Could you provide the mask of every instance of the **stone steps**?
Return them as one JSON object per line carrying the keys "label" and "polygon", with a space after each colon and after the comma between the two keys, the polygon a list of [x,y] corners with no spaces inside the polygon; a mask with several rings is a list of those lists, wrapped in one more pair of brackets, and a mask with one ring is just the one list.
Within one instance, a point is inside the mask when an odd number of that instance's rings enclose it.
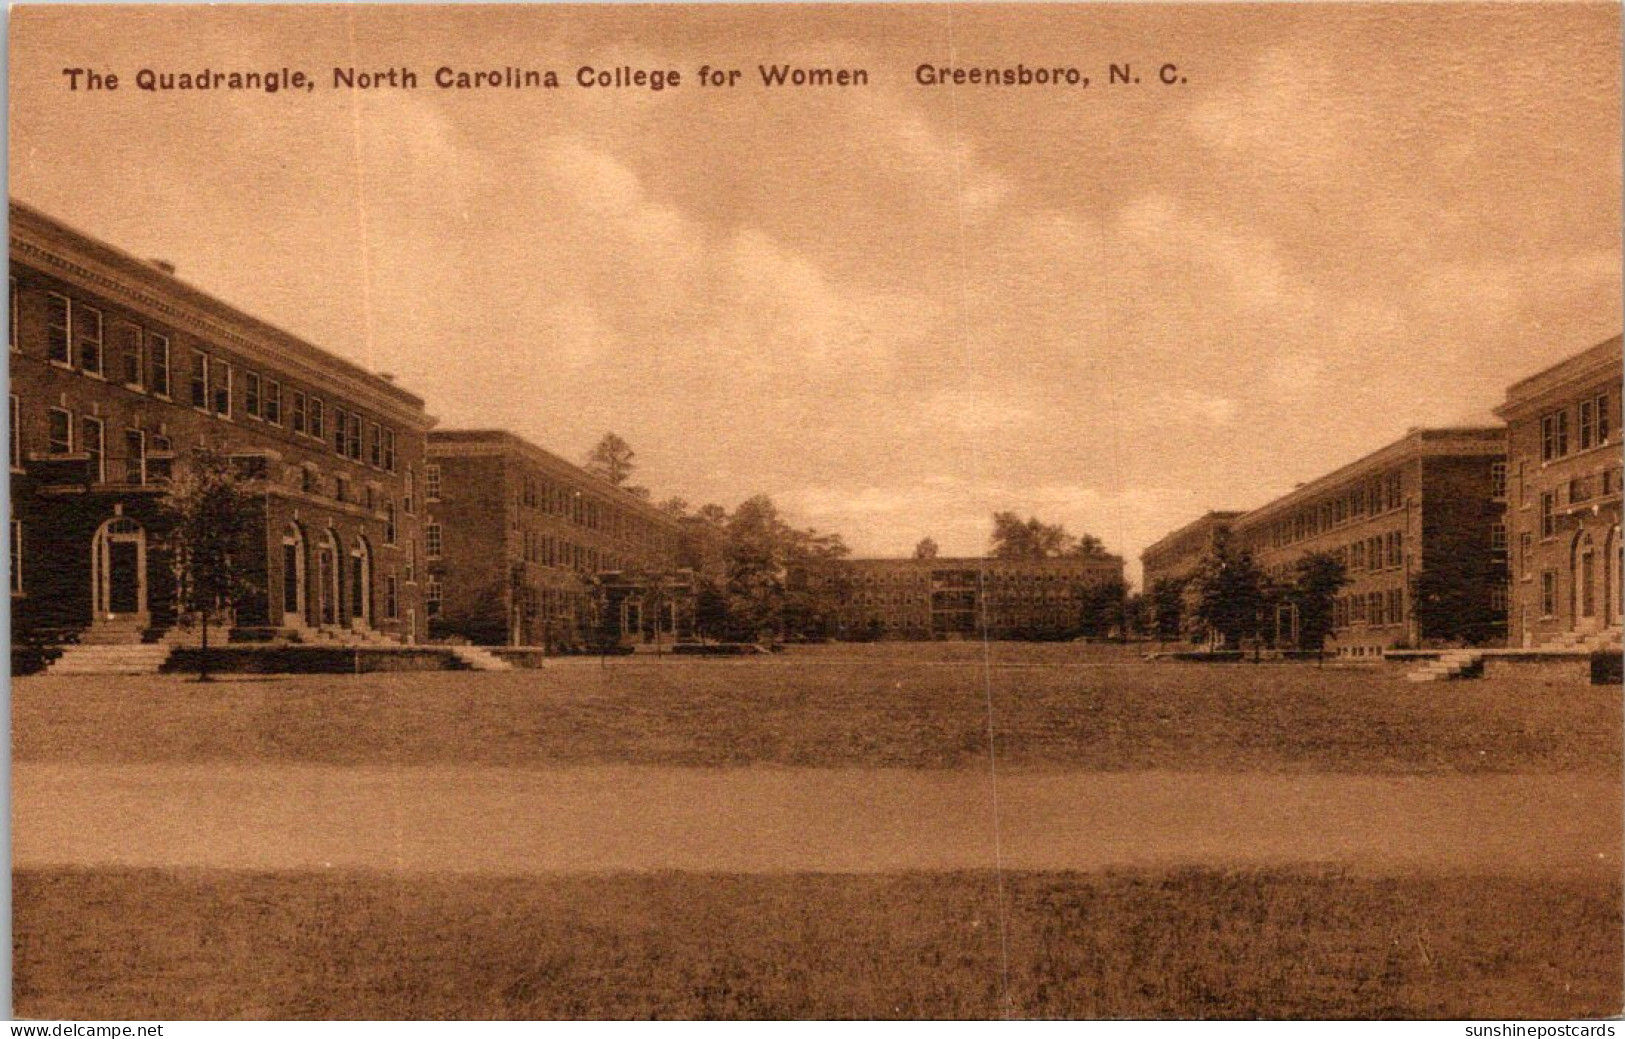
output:
{"label": "stone steps", "polygon": [[485,648],[471,645],[455,645],[450,647],[452,654],[472,670],[487,671],[503,671],[514,670],[513,665],[497,656]]}
{"label": "stone steps", "polygon": [[1485,655],[1481,651],[1467,650],[1452,650],[1442,653],[1438,659],[1427,663],[1417,669],[1407,673],[1406,680],[1415,683],[1455,680],[1464,677],[1469,672],[1479,670]]}
{"label": "stone steps", "polygon": [[156,674],[167,660],[173,647],[166,644],[93,644],[68,645],[61,655],[44,671],[48,675],[102,674]]}

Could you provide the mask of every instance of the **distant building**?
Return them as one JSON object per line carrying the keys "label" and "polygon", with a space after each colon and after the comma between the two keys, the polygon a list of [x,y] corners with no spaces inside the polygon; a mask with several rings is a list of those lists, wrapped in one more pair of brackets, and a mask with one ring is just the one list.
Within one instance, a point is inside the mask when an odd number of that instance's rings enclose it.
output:
{"label": "distant building", "polygon": [[691,591],[675,569],[678,522],[646,501],[509,432],[498,430],[436,430],[429,437],[425,485],[426,604],[433,636],[465,639],[482,645],[576,646],[607,630],[629,638],[675,637],[690,628]]}
{"label": "distant building", "polygon": [[1511,386],[1496,414],[1507,422],[1512,501],[1507,514],[1512,553],[1510,592],[1509,643],[1527,647],[1581,644],[1590,637],[1612,630],[1616,636],[1621,623],[1621,338],[1616,336]]}
{"label": "distant building", "polygon": [[[1210,511],[1201,517],[1173,531],[1146,548],[1141,555],[1143,588],[1153,611],[1157,608],[1155,591],[1162,582],[1173,582],[1183,587],[1180,594],[1181,610],[1177,624],[1171,625],[1192,641],[1200,641],[1207,635],[1194,615],[1195,590],[1191,582],[1203,562],[1214,554],[1218,541],[1229,533],[1232,525],[1243,513],[1235,511]],[[1159,628],[1163,626],[1153,612],[1152,620]]]}
{"label": "distant building", "polygon": [[[1339,654],[1360,657],[1422,642],[1495,642],[1504,636],[1506,541],[1505,510],[1506,478],[1505,430],[1491,427],[1414,430],[1395,442],[1235,519],[1234,536],[1276,580],[1288,580],[1297,561],[1310,553],[1327,552],[1343,562],[1350,580],[1333,605],[1333,631],[1326,648]],[[1296,641],[1296,621],[1285,607],[1276,618],[1274,636],[1280,644]],[[1421,587],[1432,605],[1419,614],[1415,594]]]}
{"label": "distant building", "polygon": [[990,558],[860,559],[850,560],[851,593],[842,612],[842,635],[849,638],[875,637],[922,640],[980,637],[1003,638],[1063,637],[1077,634],[1088,592],[1124,579],[1122,557],[1107,555],[1098,557],[1066,557],[1036,560]]}
{"label": "distant building", "polygon": [[414,482],[423,467],[424,438],[431,423],[421,399],[381,377],[248,315],[176,278],[172,264],[136,258],[16,201],[10,203],[11,598],[14,638],[47,641],[133,642],[164,637],[177,622],[174,573],[162,543],[167,532],[160,504],[171,479],[200,444],[228,453],[253,478],[255,551],[245,562],[255,588],[227,619],[241,638],[410,641],[424,633],[423,611],[411,551],[419,536]]}

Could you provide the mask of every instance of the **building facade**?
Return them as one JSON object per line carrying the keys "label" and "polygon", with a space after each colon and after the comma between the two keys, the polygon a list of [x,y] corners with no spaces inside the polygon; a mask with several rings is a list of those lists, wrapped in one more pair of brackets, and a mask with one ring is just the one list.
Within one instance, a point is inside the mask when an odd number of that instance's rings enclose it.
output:
{"label": "building facade", "polygon": [[[1156,631],[1176,631],[1192,641],[1202,641],[1207,633],[1194,614],[1195,591],[1191,581],[1205,561],[1214,554],[1220,540],[1228,535],[1233,524],[1243,513],[1235,511],[1212,511],[1170,533],[1142,551],[1142,585],[1152,609],[1151,621]],[[1162,602],[1158,593],[1162,584],[1178,587],[1178,617],[1165,619],[1157,614],[1159,610],[1172,608],[1172,602]]]}
{"label": "building facade", "polygon": [[176,278],[170,265],[136,258],[14,200],[10,205],[11,583],[14,634],[21,639],[129,642],[162,637],[179,623],[163,502],[170,481],[199,446],[228,454],[246,475],[255,504],[248,593],[225,621],[247,638],[416,639],[426,628],[411,552],[418,536],[414,482],[422,470],[429,419],[422,400],[383,378],[235,309]]}
{"label": "building facade", "polygon": [[641,499],[509,432],[498,430],[436,430],[429,435],[425,485],[427,586],[426,605],[436,637],[464,639],[479,644],[541,646],[549,649],[581,645],[606,626],[627,637],[678,637],[688,631],[692,594],[675,569],[678,521]]}
{"label": "building facade", "polygon": [[848,638],[942,639],[1063,637],[1079,633],[1080,621],[1090,592],[1123,580],[1124,566],[1121,556],[1095,556],[1026,560],[990,558],[854,559],[849,564],[851,591],[842,611],[841,634]]}
{"label": "building facade", "polygon": [[[1343,563],[1349,582],[1333,604],[1333,631],[1325,647],[1343,656],[1379,656],[1385,649],[1449,642],[1498,642],[1504,635],[1507,528],[1504,521],[1507,473],[1504,429],[1489,428],[1415,429],[1399,440],[1234,520],[1233,535],[1273,579],[1287,582],[1297,562],[1310,553],[1328,553]],[[1295,617],[1283,606],[1274,626],[1278,645],[1296,642]]]}
{"label": "building facade", "polygon": [[1538,647],[1578,644],[1586,637],[1618,630],[1621,622],[1621,338],[1616,336],[1511,386],[1497,413],[1508,425],[1508,460],[1511,489],[1508,523],[1511,551],[1509,642],[1513,646]]}

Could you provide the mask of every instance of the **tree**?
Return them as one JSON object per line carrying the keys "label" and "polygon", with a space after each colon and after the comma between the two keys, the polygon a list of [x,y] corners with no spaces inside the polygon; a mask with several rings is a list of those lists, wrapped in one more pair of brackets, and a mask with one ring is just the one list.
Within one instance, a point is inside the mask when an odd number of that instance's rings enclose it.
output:
{"label": "tree", "polygon": [[1115,579],[1088,585],[1080,589],[1079,598],[1080,603],[1078,625],[1080,634],[1092,638],[1101,638],[1110,635],[1113,629],[1126,633],[1126,606],[1128,595],[1128,586],[1122,580]]}
{"label": "tree", "polygon": [[939,554],[939,547],[933,538],[927,537],[919,541],[914,550],[914,559],[936,559]]}
{"label": "tree", "polygon": [[256,587],[245,566],[252,549],[254,502],[245,478],[226,454],[204,445],[193,450],[189,462],[173,479],[161,504],[168,528],[167,547],[175,572],[178,610],[198,616],[201,626],[200,681],[209,681],[209,637],[211,616],[218,612],[231,610]]}
{"label": "tree", "polygon": [[1492,608],[1491,587],[1506,580],[1505,567],[1496,561],[1468,558],[1468,552],[1455,555],[1440,552],[1435,563],[1413,574],[1409,587],[1412,614],[1418,639],[1439,643],[1461,642],[1471,645],[1482,645],[1504,634],[1506,617],[1503,612]]}
{"label": "tree", "polygon": [[1090,534],[1074,537],[1065,530],[1064,526],[1044,523],[1035,516],[1022,520],[1016,512],[1005,511],[993,513],[994,529],[991,538],[991,553],[995,558],[1028,560],[1063,557],[1104,558],[1109,555],[1100,539]]}
{"label": "tree", "polygon": [[1248,639],[1256,639],[1263,628],[1266,615],[1272,601],[1272,589],[1269,580],[1248,551],[1236,548],[1229,538],[1220,538],[1194,577],[1197,592],[1196,615],[1218,634],[1225,645],[1238,648]]}
{"label": "tree", "polygon": [[1300,558],[1295,564],[1291,583],[1284,591],[1284,600],[1294,608],[1297,618],[1297,639],[1299,648],[1311,648],[1320,653],[1333,628],[1333,608],[1337,594],[1349,581],[1344,564],[1337,557],[1325,552],[1312,552]]}
{"label": "tree", "polygon": [[634,462],[635,452],[625,440],[613,432],[606,432],[597,444],[587,456],[584,467],[587,471],[617,486],[625,485],[635,468]]}
{"label": "tree", "polygon": [[1152,583],[1148,596],[1152,630],[1159,641],[1176,641],[1181,637],[1183,630],[1186,582],[1182,579],[1172,578],[1161,578]]}

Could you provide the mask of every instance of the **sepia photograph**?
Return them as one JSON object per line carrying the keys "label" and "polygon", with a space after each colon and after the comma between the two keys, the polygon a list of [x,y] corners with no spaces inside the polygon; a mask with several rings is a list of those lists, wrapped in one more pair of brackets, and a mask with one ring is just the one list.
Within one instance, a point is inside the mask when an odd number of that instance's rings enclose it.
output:
{"label": "sepia photograph", "polygon": [[1621,8],[1617,2],[12,5],[8,29],[11,1017],[39,1022],[696,1020],[1567,1021],[1573,1035],[1609,1035],[1625,1007],[1622,450]]}

